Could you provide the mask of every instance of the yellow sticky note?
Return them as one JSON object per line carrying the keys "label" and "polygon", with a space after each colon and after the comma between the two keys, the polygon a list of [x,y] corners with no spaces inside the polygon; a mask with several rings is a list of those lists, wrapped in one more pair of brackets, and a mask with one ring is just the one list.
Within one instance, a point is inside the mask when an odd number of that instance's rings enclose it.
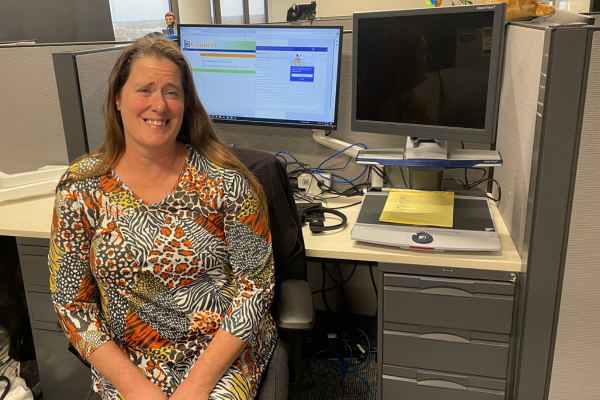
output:
{"label": "yellow sticky note", "polygon": [[448,192],[421,191],[409,190],[390,190],[388,198],[382,213],[380,217],[380,221],[415,225],[422,225],[448,227],[453,227],[454,193]]}

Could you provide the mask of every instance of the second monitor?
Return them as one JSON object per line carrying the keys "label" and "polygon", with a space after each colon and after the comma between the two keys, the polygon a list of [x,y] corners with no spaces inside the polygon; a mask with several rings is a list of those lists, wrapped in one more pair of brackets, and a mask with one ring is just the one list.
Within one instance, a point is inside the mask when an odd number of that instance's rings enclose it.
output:
{"label": "second monitor", "polygon": [[182,52],[190,62],[198,94],[209,115],[217,122],[224,122],[328,129],[336,129],[337,123],[342,34],[342,27],[280,26],[257,26],[247,25],[235,26],[189,25],[181,24],[179,28],[179,39]]}
{"label": "second monitor", "polygon": [[353,27],[353,85],[352,130],[365,132],[388,133],[414,137],[487,143],[495,143],[503,55],[505,3],[468,6],[404,10],[384,12],[355,13]]}

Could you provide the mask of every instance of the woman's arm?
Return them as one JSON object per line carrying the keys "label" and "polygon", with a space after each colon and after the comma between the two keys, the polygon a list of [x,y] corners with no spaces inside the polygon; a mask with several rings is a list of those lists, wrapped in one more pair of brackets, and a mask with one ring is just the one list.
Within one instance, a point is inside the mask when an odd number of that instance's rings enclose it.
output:
{"label": "woman's arm", "polygon": [[53,215],[49,258],[50,282],[53,303],[61,325],[68,338],[79,353],[100,371],[127,400],[144,399],[167,399],[161,390],[145,377],[143,373],[137,368],[112,340],[108,329],[100,313],[96,298],[97,285],[90,267],[90,239],[93,235],[92,228],[95,224],[93,212],[83,204],[92,204],[89,198],[91,194],[83,190],[81,184],[74,183],[70,185],[60,187],[57,193]]}
{"label": "woman's arm", "polygon": [[179,386],[176,390],[174,395],[170,397],[173,400],[178,400],[191,399],[198,400],[207,399],[210,393],[227,370],[246,346],[248,344],[222,329],[219,329],[209,345],[194,366],[186,379]]}
{"label": "woman's arm", "polygon": [[[171,398],[175,400],[192,399],[206,399],[227,369],[240,354],[247,345],[254,345],[259,325],[265,316],[272,301],[274,284],[274,270],[267,210],[261,209],[259,202],[250,189],[250,184],[239,174],[235,175],[225,202],[224,232],[227,243],[232,277],[237,289],[236,294],[221,326],[211,342],[198,360],[187,378],[179,387]],[[201,393],[206,397],[197,397]]]}
{"label": "woman's arm", "polygon": [[144,375],[122,351],[115,342],[111,340],[100,347],[90,355],[87,359],[120,393],[126,400],[165,400],[167,397],[160,388],[147,379]]}

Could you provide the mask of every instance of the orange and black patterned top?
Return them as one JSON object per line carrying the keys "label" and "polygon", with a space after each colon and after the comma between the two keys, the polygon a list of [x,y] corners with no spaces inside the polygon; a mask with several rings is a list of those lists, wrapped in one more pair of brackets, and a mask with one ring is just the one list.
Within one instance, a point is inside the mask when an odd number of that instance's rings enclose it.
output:
{"label": "orange and black patterned top", "polygon": [[[211,399],[253,399],[276,342],[276,328],[268,309],[273,298],[274,276],[271,242],[267,216],[241,173],[217,167],[189,146],[185,164],[174,190],[160,203],[148,204],[134,194],[113,171],[104,175],[60,186],[55,200],[49,261],[52,298],[60,323],[72,343],[85,359],[107,341],[114,340],[136,365],[169,396],[187,376],[196,361],[207,347],[218,329],[223,329],[249,343],[211,393]],[[106,400],[121,399],[120,393],[93,367],[93,388]],[[69,174],[80,174],[99,160],[92,157],[69,167]]]}

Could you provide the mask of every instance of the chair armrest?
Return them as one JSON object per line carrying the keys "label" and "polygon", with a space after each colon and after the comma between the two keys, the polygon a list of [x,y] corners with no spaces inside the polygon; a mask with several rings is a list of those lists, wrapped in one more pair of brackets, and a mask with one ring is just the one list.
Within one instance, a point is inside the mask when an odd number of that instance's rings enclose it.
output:
{"label": "chair armrest", "polygon": [[301,280],[296,280],[290,279],[288,280],[283,280],[281,284],[278,317],[278,328],[283,330],[306,331],[310,330],[314,327],[315,321],[315,315],[312,294],[308,282]]}

